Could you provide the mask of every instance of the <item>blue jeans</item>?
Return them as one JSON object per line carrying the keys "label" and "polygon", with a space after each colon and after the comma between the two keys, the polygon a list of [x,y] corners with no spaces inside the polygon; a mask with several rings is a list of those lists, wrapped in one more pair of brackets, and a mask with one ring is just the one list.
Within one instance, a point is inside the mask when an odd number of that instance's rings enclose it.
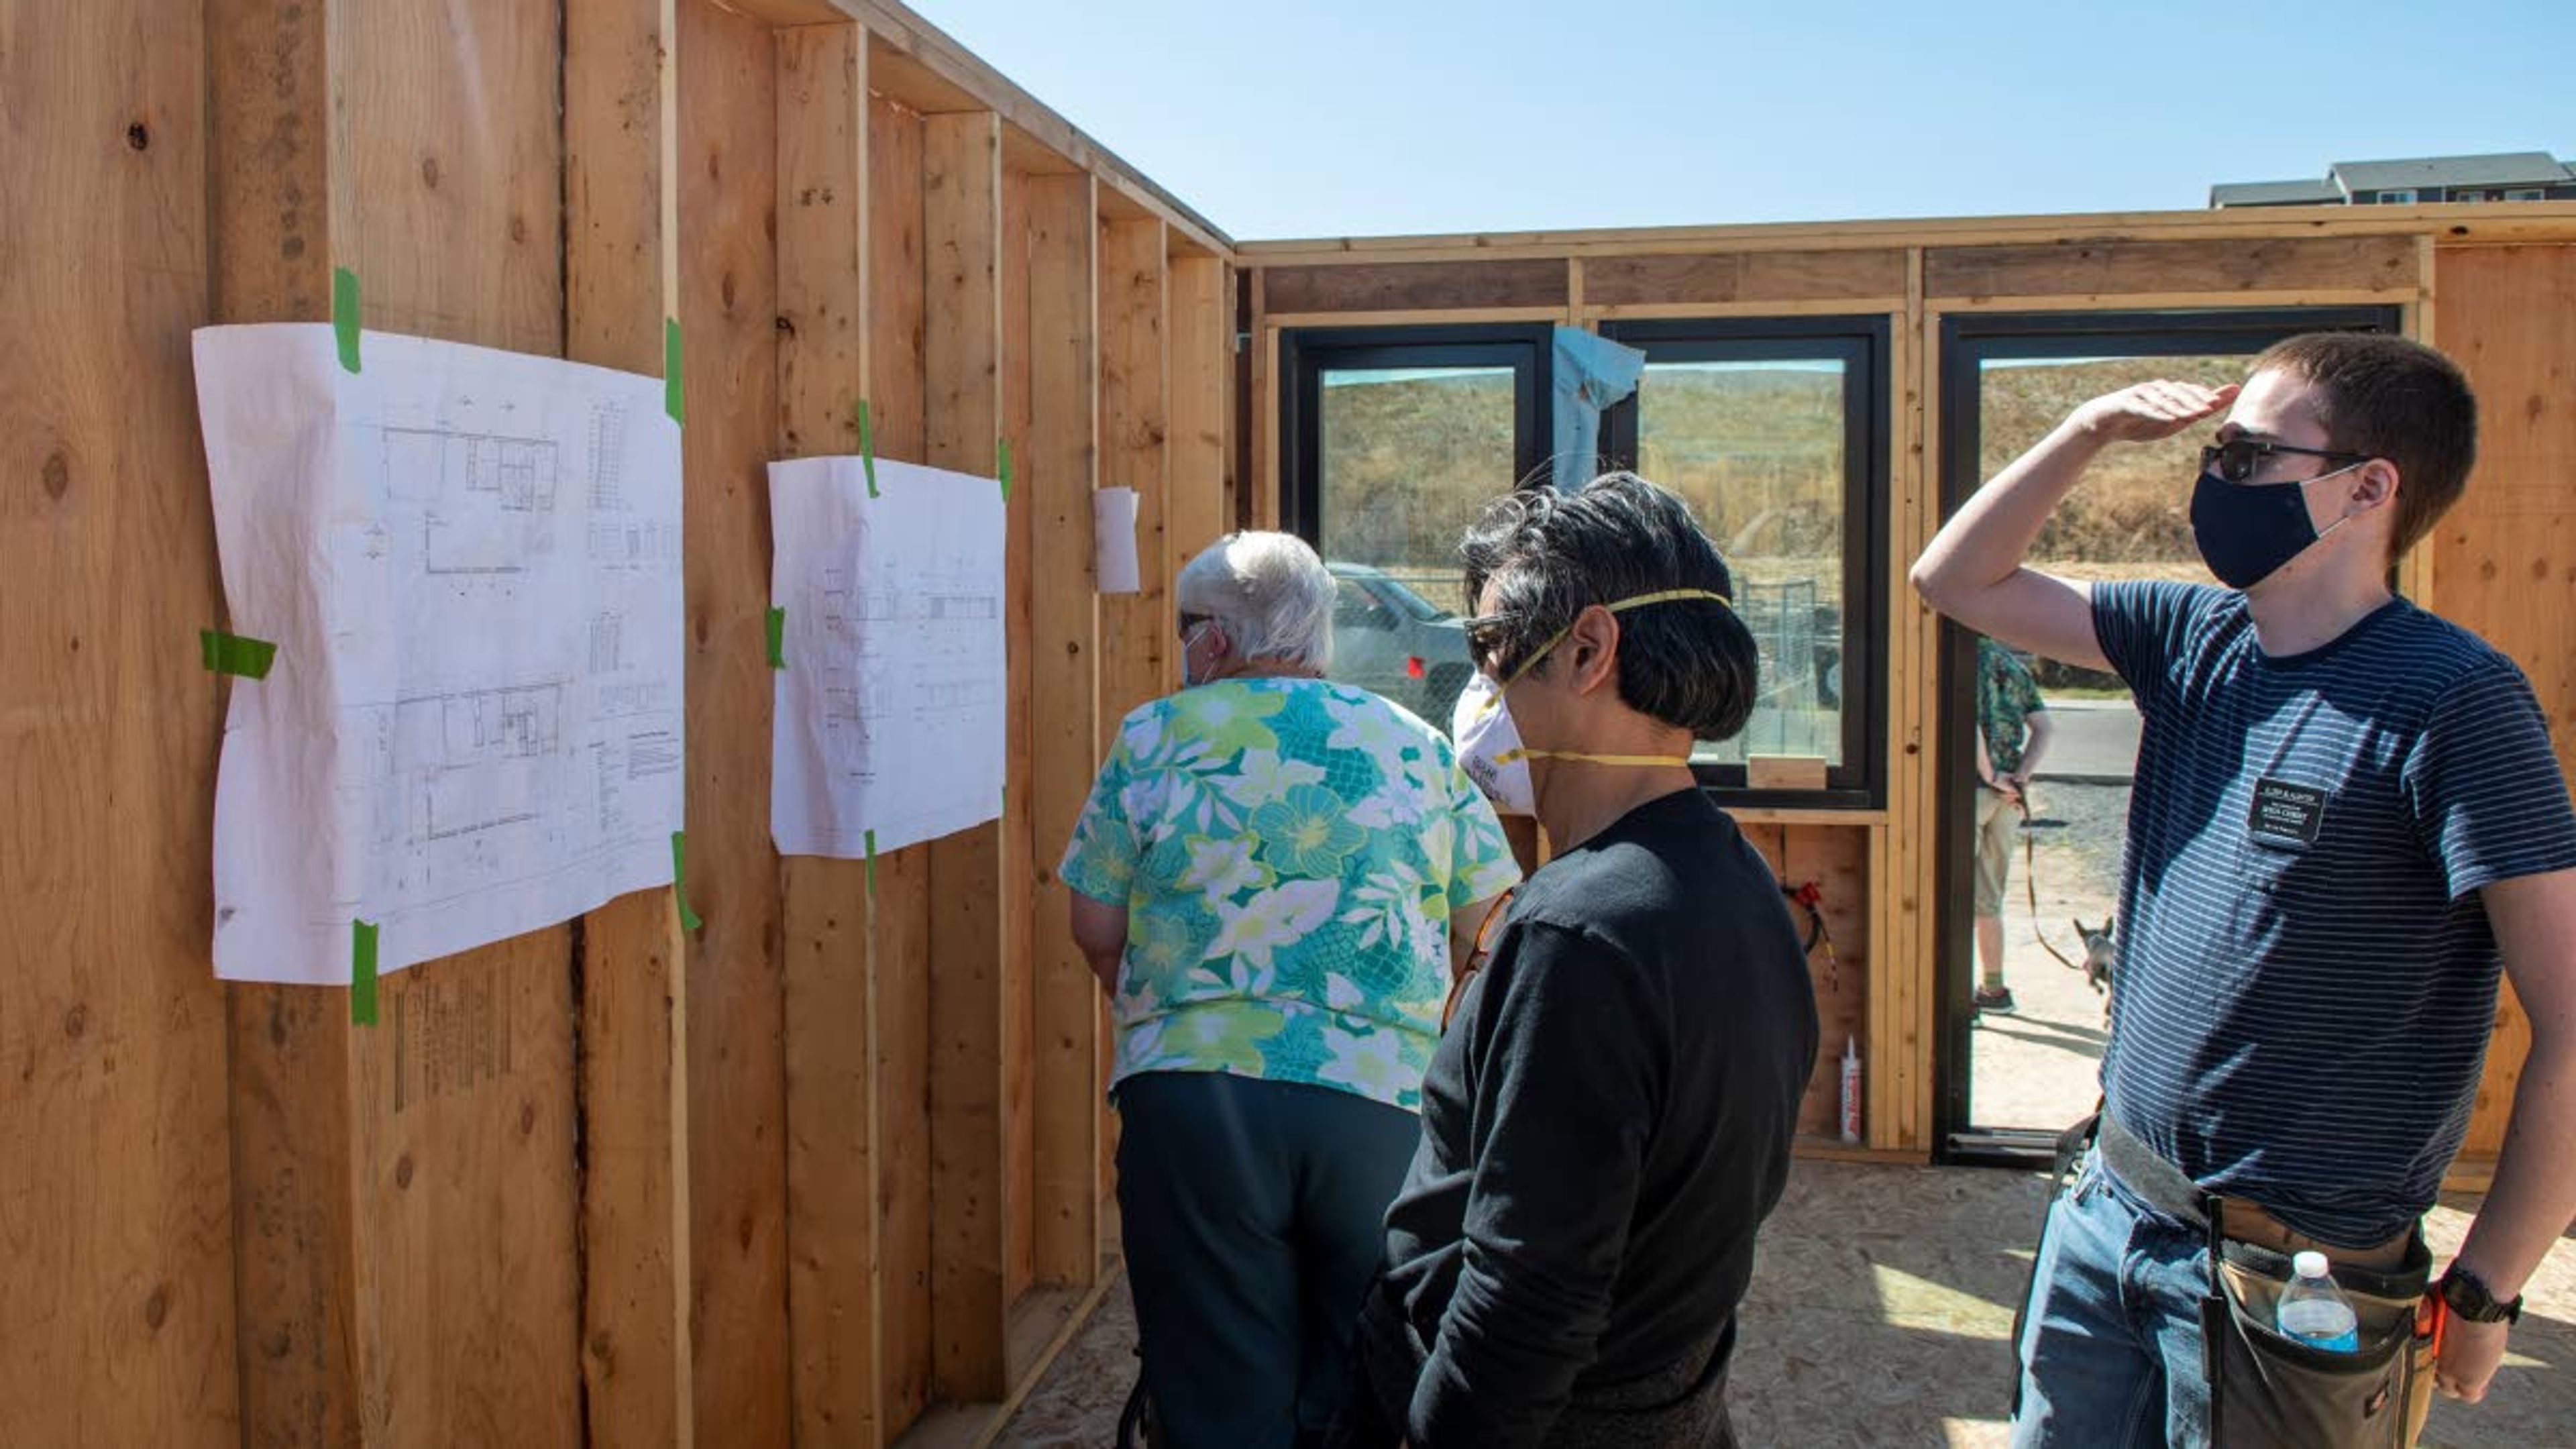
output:
{"label": "blue jeans", "polygon": [[2094,1159],[2090,1157],[2070,1190],[2051,1205],[2035,1269],[2028,1317],[2016,1348],[2021,1372],[2021,1397],[2013,1428],[2014,1449],[2061,1446],[2073,1449],[2123,1449],[2138,1445],[2206,1446],[2209,1403],[2199,1306],[2208,1289],[2208,1252],[2203,1233],[2150,1206]]}

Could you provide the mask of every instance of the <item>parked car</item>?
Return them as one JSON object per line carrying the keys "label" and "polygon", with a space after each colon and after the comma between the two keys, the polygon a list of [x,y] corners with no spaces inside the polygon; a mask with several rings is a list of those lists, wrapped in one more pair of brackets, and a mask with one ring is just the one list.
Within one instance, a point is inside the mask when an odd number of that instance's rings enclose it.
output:
{"label": "parked car", "polygon": [[1333,561],[1327,565],[1337,582],[1333,678],[1375,692],[1416,712],[1443,731],[1473,668],[1461,620],[1377,567]]}

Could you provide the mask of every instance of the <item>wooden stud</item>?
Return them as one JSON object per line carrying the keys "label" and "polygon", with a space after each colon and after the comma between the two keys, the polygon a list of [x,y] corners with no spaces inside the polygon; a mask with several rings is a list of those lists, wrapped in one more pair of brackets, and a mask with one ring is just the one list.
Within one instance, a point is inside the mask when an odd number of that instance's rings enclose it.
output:
{"label": "wooden stud", "polygon": [[1105,596],[1098,607],[1103,647],[1099,670],[1098,746],[1104,758],[1125,713],[1168,692],[1177,669],[1171,596],[1165,447],[1169,426],[1166,241],[1160,221],[1129,219],[1103,223],[1099,255],[1099,379],[1103,485],[1132,487],[1138,497],[1135,533],[1140,589],[1135,594]]}
{"label": "wooden stud", "polygon": [[1004,1301],[1016,1307],[1036,1280],[1034,971],[1036,879],[1049,857],[1034,838],[1035,757],[1031,699],[1039,640],[1034,611],[1035,513],[1025,465],[1035,444],[1030,354],[1032,230],[1026,178],[1005,168],[1001,180],[1001,433],[1009,441],[1019,474],[1006,500],[1006,611],[1009,661],[1008,770],[1001,831],[1003,892],[997,904],[1003,935],[1001,963],[1003,1092]]}
{"label": "wooden stud", "polygon": [[[588,1433],[600,1442],[686,1445],[693,1442],[687,1211],[686,993],[681,987],[686,944],[671,891],[648,891],[621,898],[586,916],[582,936],[580,1011],[582,1370]],[[676,140],[675,69],[666,62],[675,25],[673,0],[581,0],[564,8],[566,356],[648,375],[663,368],[662,320],[677,313],[676,182],[667,163]]]}
{"label": "wooden stud", "polygon": [[788,1319],[784,915],[768,812],[773,691],[764,646],[769,573],[766,467],[779,442],[777,250],[770,233],[778,194],[777,44],[768,25],[706,0],[682,0],[677,11],[679,256],[678,317],[687,346],[685,454],[690,896],[705,925],[692,936],[686,971],[696,1438],[707,1445],[785,1446],[792,1436],[792,1394]]}
{"label": "wooden stud", "polygon": [[[1003,875],[1003,830],[987,823],[931,846],[931,1188],[934,1386],[939,1397],[962,1401],[1000,1400],[1010,1389],[1004,1352],[1006,1271],[1002,1027],[1006,912],[994,908],[1007,889],[1028,889]],[[1002,426],[1000,126],[990,111],[925,117],[923,177],[927,305],[924,338],[929,463],[977,476],[992,474]]]}
{"label": "wooden stud", "polygon": [[[222,48],[205,9],[125,2],[12,8],[0,71],[11,120],[0,169],[0,311],[19,335],[0,364],[0,540],[9,626],[0,635],[0,900],[11,922],[0,952],[0,1248],[9,1266],[0,1311],[0,1437],[26,1444],[232,1445],[241,1441],[234,1306],[236,1252],[270,1282],[293,1274],[292,1249],[235,1235],[235,1222],[312,1222],[316,1255],[345,1253],[345,1223],[266,1155],[293,1149],[276,1133],[237,1171],[228,1159],[226,997],[207,959],[214,909],[207,861],[225,683],[199,670],[192,630],[223,621],[188,333],[210,320],[208,177],[288,183],[302,150],[256,170],[222,132],[209,145],[209,44]],[[347,1154],[333,1096],[264,1119],[323,1139],[316,1172]],[[211,97],[223,104],[241,69],[217,59]],[[349,1265],[315,1262],[310,1274],[336,1294]],[[336,1038],[290,1022],[287,1050]],[[307,989],[302,996],[347,1018],[345,997]],[[224,265],[287,286],[284,266]],[[292,55],[280,59],[290,84],[316,74]],[[293,1356],[322,1359],[329,1349],[296,1342]],[[273,1401],[280,1375],[262,1375],[261,1402]],[[301,213],[320,248],[318,210]]]}
{"label": "wooden stud", "polygon": [[[792,855],[780,861],[783,955],[780,970],[786,1122],[787,1305],[792,1415],[797,1443],[873,1443],[886,1434],[882,1405],[885,1346],[880,1339],[881,1176],[878,1150],[880,1023],[865,862]],[[781,457],[854,453],[858,447],[855,407],[870,390],[870,56],[864,31],[846,23],[798,26],[775,31],[777,158],[774,198],[778,401],[776,451]]]}
{"label": "wooden stud", "polygon": [[1031,430],[1025,463],[1036,525],[1032,696],[1034,847],[1039,880],[1034,931],[1034,1270],[1038,1282],[1086,1286],[1098,1271],[1099,991],[1069,938],[1067,890],[1052,867],[1072,831],[1098,762],[1095,731],[1098,657],[1091,493],[1097,478],[1095,203],[1092,178],[1040,176],[1025,184],[1031,238],[1030,353]]}
{"label": "wooden stud", "polygon": [[1250,308],[1246,322],[1252,338],[1248,400],[1255,437],[1250,453],[1250,468],[1240,512],[1249,528],[1276,530],[1283,516],[1286,485],[1281,478],[1281,416],[1279,375],[1282,355],[1281,328],[1272,324],[1267,311],[1267,269],[1254,272],[1249,282]]}
{"label": "wooden stud", "polygon": [[[930,851],[926,843],[880,856],[870,899],[872,974],[876,984],[881,1311],[878,1342],[884,1365],[882,1423],[890,1435],[914,1421],[933,1401],[933,1373],[931,1166],[931,972]],[[869,383],[878,456],[921,462],[926,455],[924,119],[883,96],[871,97],[869,129]]]}
{"label": "wooden stud", "polygon": [[1006,123],[1006,163],[1023,170],[1035,170],[1011,139],[1015,135],[1054,158],[1065,174],[1088,174],[1126,201],[1163,218],[1191,247],[1222,256],[1232,253],[1232,241],[1203,217],[1130,166],[898,0],[832,0],[838,9],[865,26],[884,48],[895,51],[949,85],[977,99],[980,108],[995,111]]}
{"label": "wooden stud", "polygon": [[[1176,624],[1172,606],[1166,448],[1169,429],[1168,246],[1164,224],[1149,216],[1121,215],[1102,221],[1098,245],[1099,347],[1099,407],[1103,486],[1131,486],[1138,500],[1134,536],[1138,565],[1139,591],[1100,599],[1099,705],[1096,720],[1099,754],[1104,759],[1127,712],[1168,692],[1177,682]],[[1097,1176],[1102,1197],[1113,1192],[1117,1120],[1104,1100],[1100,1105]],[[1116,1039],[1104,1010],[1098,1016],[1098,1054],[1103,1064],[1113,1059]]]}
{"label": "wooden stud", "polygon": [[[1168,341],[1170,414],[1167,520],[1170,562],[1173,574],[1233,526],[1225,482],[1229,461],[1227,417],[1234,381],[1230,293],[1223,263],[1215,257],[1174,256],[1170,263],[1171,324]],[[1176,649],[1163,676],[1166,689],[1179,685]]]}

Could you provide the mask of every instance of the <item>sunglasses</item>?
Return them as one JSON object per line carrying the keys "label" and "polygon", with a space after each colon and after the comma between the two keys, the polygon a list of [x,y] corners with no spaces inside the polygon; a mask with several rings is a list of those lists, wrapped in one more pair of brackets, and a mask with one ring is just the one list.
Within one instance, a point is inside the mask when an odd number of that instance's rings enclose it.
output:
{"label": "sunglasses", "polygon": [[[2213,472],[2230,484],[2246,484],[2276,456],[2285,454],[2320,458],[2348,465],[2367,461],[2372,455],[2342,451],[2307,448],[2241,437],[2201,448],[2201,463],[2204,470]],[[2297,479],[2278,482],[2304,482],[2313,480]]]}
{"label": "sunglasses", "polygon": [[1461,618],[1459,622],[1474,664],[1489,671],[1497,667],[1497,652],[1506,640],[1504,629],[1513,616],[1501,614]]}

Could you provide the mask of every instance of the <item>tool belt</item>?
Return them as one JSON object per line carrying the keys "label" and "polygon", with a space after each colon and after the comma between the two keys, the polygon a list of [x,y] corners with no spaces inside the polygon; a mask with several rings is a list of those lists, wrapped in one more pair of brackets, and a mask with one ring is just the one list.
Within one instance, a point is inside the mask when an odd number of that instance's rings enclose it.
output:
{"label": "tool belt", "polygon": [[[2088,1139],[2104,1168],[2145,1202],[2207,1236],[2209,1285],[2200,1305],[2205,1375],[2209,1386],[2210,1442],[2220,1449],[2407,1449],[2421,1431],[2434,1388],[2437,1313],[2428,1294],[2432,1262],[2418,1225],[2371,1250],[2329,1248],[2294,1232],[2255,1204],[2207,1192],[2103,1113],[2060,1139],[2060,1182]],[[2329,1253],[2332,1278],[2355,1309],[2358,1345],[2354,1352],[2323,1351],[2285,1336],[2275,1326],[2279,1298],[2293,1279],[2292,1253],[2311,1248]]]}

